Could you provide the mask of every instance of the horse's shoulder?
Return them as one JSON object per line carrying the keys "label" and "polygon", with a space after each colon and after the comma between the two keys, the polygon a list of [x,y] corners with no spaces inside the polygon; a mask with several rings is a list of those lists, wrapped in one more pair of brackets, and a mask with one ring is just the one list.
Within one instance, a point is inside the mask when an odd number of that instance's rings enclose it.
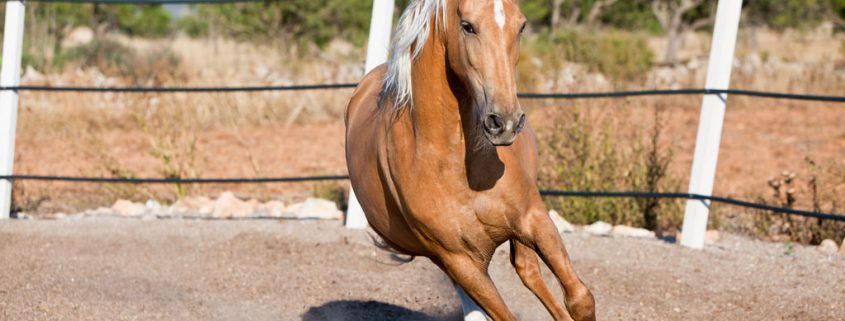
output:
{"label": "horse's shoulder", "polygon": [[375,109],[380,94],[382,90],[382,85],[386,70],[386,65],[383,64],[375,68],[371,71],[367,73],[358,85],[351,98],[346,110],[345,118],[347,125],[348,125],[357,110],[362,107],[370,106]]}

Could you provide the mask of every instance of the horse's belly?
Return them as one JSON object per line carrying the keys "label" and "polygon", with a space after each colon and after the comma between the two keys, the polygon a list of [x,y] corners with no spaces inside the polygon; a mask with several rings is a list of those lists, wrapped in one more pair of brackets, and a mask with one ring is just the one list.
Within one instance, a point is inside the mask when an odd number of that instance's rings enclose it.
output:
{"label": "horse's belly", "polygon": [[[390,195],[385,176],[379,173],[378,146],[379,139],[376,117],[364,115],[359,111],[350,117],[348,126],[346,151],[347,157],[347,164],[353,189],[370,225],[391,247],[406,254],[424,256],[429,254],[425,248],[416,238],[409,227],[395,201]],[[377,112],[373,109],[365,112]]]}

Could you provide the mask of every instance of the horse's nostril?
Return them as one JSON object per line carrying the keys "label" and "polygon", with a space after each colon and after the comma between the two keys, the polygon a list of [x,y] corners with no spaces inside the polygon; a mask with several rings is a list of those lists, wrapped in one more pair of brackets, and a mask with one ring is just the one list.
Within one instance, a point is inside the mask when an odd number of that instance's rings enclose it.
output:
{"label": "horse's nostril", "polygon": [[484,126],[488,133],[495,135],[500,134],[504,129],[504,122],[502,118],[496,114],[489,114],[484,122]]}
{"label": "horse's nostril", "polygon": [[522,113],[519,118],[516,126],[515,131],[516,133],[520,133],[523,129],[525,125],[526,121],[526,117],[524,113]]}

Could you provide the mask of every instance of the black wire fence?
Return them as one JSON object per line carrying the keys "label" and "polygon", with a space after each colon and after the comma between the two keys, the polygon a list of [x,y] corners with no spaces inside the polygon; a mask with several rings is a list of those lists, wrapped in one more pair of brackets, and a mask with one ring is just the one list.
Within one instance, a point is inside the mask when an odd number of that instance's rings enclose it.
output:
{"label": "black wire fence", "polygon": [[[780,99],[841,103],[845,102],[845,96],[808,95],[744,90],[729,89],[679,89],[675,90],[653,90],[581,93],[518,93],[521,99],[586,99],[655,96],[698,95],[734,95]],[[349,176],[315,176],[248,178],[188,178],[184,179],[170,178],[134,178],[100,177],[45,176],[35,175],[14,175],[10,176],[0,176],[1,180],[20,181],[56,181],[86,183],[143,184],[242,184],[307,182],[348,180]],[[349,83],[327,84],[278,86],[207,87],[84,87],[18,86],[0,87],[0,90],[54,92],[106,92],[129,93],[191,93],[285,91],[347,89],[354,88],[358,85],[350,82]],[[614,197],[670,199],[686,199],[720,203],[773,212],[838,221],[845,221],[845,214],[824,213],[815,211],[806,211],[755,203],[724,197],[682,193],[624,192],[602,192],[545,190],[540,193],[548,197]]]}
{"label": "black wire fence", "polygon": [[[734,95],[767,98],[841,103],[845,102],[845,96],[811,95],[758,91],[731,89],[675,89],[673,90],[650,90],[578,93],[519,93],[518,97],[524,99],[576,99],[611,98],[650,96],[704,95]],[[89,87],[67,86],[28,86],[30,85],[0,87],[1,90],[54,92],[105,92],[128,93],[201,93],[224,92],[294,91],[340,89],[350,89],[358,86],[354,83],[340,83],[336,84],[325,84],[274,86],[196,87]]]}
{"label": "black wire fence", "polygon": [[[687,95],[735,95],[767,98],[825,102],[845,103],[845,96],[810,95],[730,89],[679,89],[677,90],[654,90],[578,93],[521,93],[517,95],[523,99],[579,99]],[[154,93],[198,93],[229,92],[292,91],[342,89],[356,88],[357,84],[351,83],[277,86],[209,87],[103,87],[31,86],[27,85],[0,87],[0,91],[81,92]],[[236,184],[281,183],[327,181],[348,180],[349,176],[316,176],[257,178],[188,178],[184,179],[170,178],[119,178],[23,175],[0,176],[0,180],[21,181],[55,181],[85,183],[142,184]],[[639,198],[684,199],[721,203],[761,210],[837,221],[845,221],[845,215],[799,210],[749,202],[725,197],[683,193],[616,192],[567,191],[545,190],[540,193],[548,197],[612,197]],[[103,4],[212,4],[258,2],[271,2],[271,0],[26,0],[30,2],[94,3]]]}

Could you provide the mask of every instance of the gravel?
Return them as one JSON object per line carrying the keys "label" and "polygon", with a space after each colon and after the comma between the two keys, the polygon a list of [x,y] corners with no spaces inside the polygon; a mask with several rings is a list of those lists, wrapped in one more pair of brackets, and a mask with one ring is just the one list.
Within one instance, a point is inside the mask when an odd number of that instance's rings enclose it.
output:
{"label": "gravel", "polygon": [[[373,246],[367,232],[346,230],[338,222],[316,221],[213,221],[88,218],[57,220],[0,220],[0,320],[321,320],[460,320],[460,307],[448,279],[423,257],[401,265]],[[563,235],[579,276],[587,283],[596,296],[600,320],[845,320],[845,255],[823,253],[812,247],[763,242],[730,235],[698,252],[658,240],[604,237],[575,233]],[[497,252],[489,270],[508,304],[520,320],[546,320],[550,318],[537,300],[521,284],[507,261],[508,252],[505,246]]]}

